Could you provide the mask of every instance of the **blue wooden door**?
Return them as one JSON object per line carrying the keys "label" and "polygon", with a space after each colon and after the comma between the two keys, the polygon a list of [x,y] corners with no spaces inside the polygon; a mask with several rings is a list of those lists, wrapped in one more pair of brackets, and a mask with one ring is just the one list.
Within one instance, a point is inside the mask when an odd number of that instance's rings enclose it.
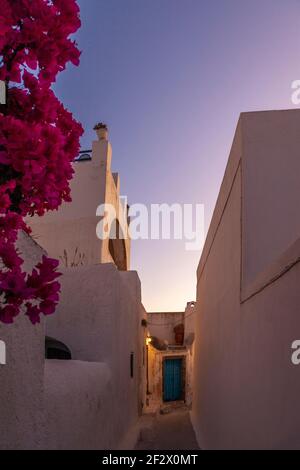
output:
{"label": "blue wooden door", "polygon": [[164,401],[172,401],[181,399],[182,395],[182,358],[178,358],[174,359],[164,359],[164,366],[163,371],[164,375],[163,380],[163,397]]}

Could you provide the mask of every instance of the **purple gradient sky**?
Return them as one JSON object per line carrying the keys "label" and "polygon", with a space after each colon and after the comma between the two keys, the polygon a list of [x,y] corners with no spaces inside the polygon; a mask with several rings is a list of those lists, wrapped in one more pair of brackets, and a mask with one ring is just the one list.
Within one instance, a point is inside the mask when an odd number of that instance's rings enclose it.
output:
{"label": "purple gradient sky", "polygon": [[[128,203],[205,203],[207,230],[209,224],[228,156],[240,111],[291,108],[291,81],[300,78],[300,2],[296,0],[80,0],[82,27],[76,38],[82,51],[80,68],[69,67],[59,78],[54,90],[86,129],[82,142],[83,148],[90,148],[94,135],[92,127],[99,119],[108,123],[113,150],[113,171],[119,171],[121,178],[121,193],[128,195]],[[132,268],[138,271],[141,279],[144,305],[148,311],[167,311],[183,309],[187,301],[195,299],[196,273],[200,252],[186,252],[182,241],[137,241],[132,244]]]}

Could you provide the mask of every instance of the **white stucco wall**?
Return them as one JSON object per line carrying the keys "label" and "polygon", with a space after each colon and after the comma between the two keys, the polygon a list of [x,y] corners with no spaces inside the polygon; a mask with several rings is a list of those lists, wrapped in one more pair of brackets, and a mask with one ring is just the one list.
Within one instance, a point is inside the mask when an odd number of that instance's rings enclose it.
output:
{"label": "white stucco wall", "polygon": [[[41,448],[43,444],[44,421],[43,416],[43,385],[44,351],[44,334],[45,326],[43,317],[40,324],[33,326],[28,318],[21,313],[13,324],[8,325],[0,323],[0,339],[6,343],[6,365],[0,365],[0,449],[26,449]],[[24,269],[29,272],[35,264],[39,262],[44,252],[32,239],[25,234],[21,232],[18,243],[18,247],[22,256],[25,260]]]}
{"label": "white stucco wall", "polygon": [[116,422],[112,419],[111,414],[112,401],[111,396],[113,392],[110,368],[105,363],[94,362],[51,360],[45,360],[45,394],[44,401],[45,407],[46,431],[44,448],[57,450],[74,449],[106,449],[113,448],[116,444],[114,438]]}
{"label": "white stucco wall", "polygon": [[[140,383],[142,379],[141,374],[142,343],[144,333],[141,322],[144,312],[141,305],[140,282],[136,272],[119,272],[113,264],[99,264],[92,266],[86,266],[65,270],[61,279],[62,287],[62,294],[60,303],[55,315],[47,319],[46,331],[48,335],[64,342],[71,349],[73,360],[80,361],[106,363],[111,371],[111,385],[109,399],[106,404],[110,414],[110,423],[105,424],[105,416],[102,420],[104,433],[108,434],[112,432],[113,436],[106,436],[109,442],[113,441],[115,446],[123,440],[128,432],[135,428],[142,400]],[[134,377],[130,377],[130,355],[134,352]],[[124,397],[127,398],[124,406]],[[73,444],[76,449],[76,444],[75,440]]]}
{"label": "white stucco wall", "polygon": [[[43,316],[40,324],[32,325],[27,317],[21,315],[13,325],[0,325],[0,339],[6,342],[7,365],[0,365],[1,402],[0,407],[0,449],[115,449],[119,447],[133,448],[138,433],[137,420],[142,408],[143,395],[145,387],[145,367],[142,363],[145,330],[140,323],[146,312],[141,303],[140,280],[135,272],[119,272],[113,264],[100,264],[66,270],[61,278],[62,294],[57,313],[47,318],[47,327]],[[72,350],[73,360],[45,360],[45,333],[66,343]],[[18,246],[26,261],[25,266],[28,271],[37,263],[44,252],[30,237],[22,234]],[[130,353],[134,352],[134,376],[130,375]]]}
{"label": "white stucco wall", "polygon": [[[70,183],[72,202],[63,203],[57,211],[48,212],[41,217],[28,217],[27,222],[32,229],[33,236],[41,246],[46,249],[49,255],[60,260],[62,267],[66,267],[91,264],[113,262],[109,249],[109,239],[101,240],[96,236],[96,228],[101,219],[100,216],[96,216],[96,211],[98,206],[105,203],[110,204],[115,208],[117,217],[125,231],[127,224],[123,217],[123,213],[119,210],[120,204],[120,177],[111,171],[112,149],[110,142],[104,140],[92,142],[92,159],[88,161],[78,161],[73,163],[74,175]],[[124,242],[126,254],[126,270],[130,265],[130,239],[126,238]]]}
{"label": "white stucco wall", "polygon": [[299,215],[295,210],[295,203],[300,200],[300,185],[294,175],[300,173],[299,146],[300,110],[242,114],[239,122],[229,160],[198,270],[195,355],[194,396],[192,418],[200,446],[205,449],[228,448],[245,448],[270,449],[299,448],[298,431],[300,427],[299,409],[300,377],[298,367],[291,364],[291,342],[300,336],[300,292],[299,288],[300,270]]}
{"label": "white stucco wall", "polygon": [[170,345],[175,344],[175,338],[174,327],[184,322],[184,312],[149,312],[147,317],[148,319],[148,327],[150,335],[158,338],[162,340],[166,340]]}
{"label": "white stucco wall", "polygon": [[243,244],[243,283],[250,282],[262,271],[299,238],[300,230],[299,201],[299,176],[300,168],[299,149],[300,145],[299,122],[299,110],[252,113],[246,113],[241,123],[242,127],[243,153],[242,163],[243,175]]}

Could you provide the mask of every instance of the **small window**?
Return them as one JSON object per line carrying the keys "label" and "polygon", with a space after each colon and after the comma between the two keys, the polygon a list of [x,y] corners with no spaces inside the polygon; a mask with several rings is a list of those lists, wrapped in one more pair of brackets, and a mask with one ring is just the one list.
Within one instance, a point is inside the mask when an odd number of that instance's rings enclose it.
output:
{"label": "small window", "polygon": [[130,357],[130,375],[132,379],[134,376],[134,354],[135,353],[131,352]]}
{"label": "small window", "polygon": [[53,338],[46,336],[45,341],[45,358],[48,359],[53,359],[68,360],[72,359],[72,357],[70,349],[63,343]]}
{"label": "small window", "polygon": [[74,163],[75,162],[87,161],[92,160],[92,150],[83,150],[85,151],[80,151],[78,156],[74,159]]}

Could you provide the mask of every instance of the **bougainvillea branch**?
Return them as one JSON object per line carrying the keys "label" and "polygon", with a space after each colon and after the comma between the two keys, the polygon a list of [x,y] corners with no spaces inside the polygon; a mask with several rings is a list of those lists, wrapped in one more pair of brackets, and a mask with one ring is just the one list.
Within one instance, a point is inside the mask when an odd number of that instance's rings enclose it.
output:
{"label": "bougainvillea branch", "polygon": [[58,301],[60,286],[56,279],[60,275],[56,270],[59,262],[46,257],[29,274],[22,270],[23,260],[16,247],[19,230],[30,231],[24,221],[24,217],[36,215],[42,216],[46,211],[58,208],[63,201],[70,201],[70,189],[69,184],[73,172],[71,163],[79,151],[79,139],[84,131],[53,93],[51,86],[59,72],[65,69],[68,62],[78,65],[80,55],[75,42],[69,38],[80,26],[79,9],[75,0],[0,0],[0,77],[7,85],[7,105],[0,108],[0,322],[11,323],[22,310],[33,323],[40,322],[40,315],[53,314]]}

